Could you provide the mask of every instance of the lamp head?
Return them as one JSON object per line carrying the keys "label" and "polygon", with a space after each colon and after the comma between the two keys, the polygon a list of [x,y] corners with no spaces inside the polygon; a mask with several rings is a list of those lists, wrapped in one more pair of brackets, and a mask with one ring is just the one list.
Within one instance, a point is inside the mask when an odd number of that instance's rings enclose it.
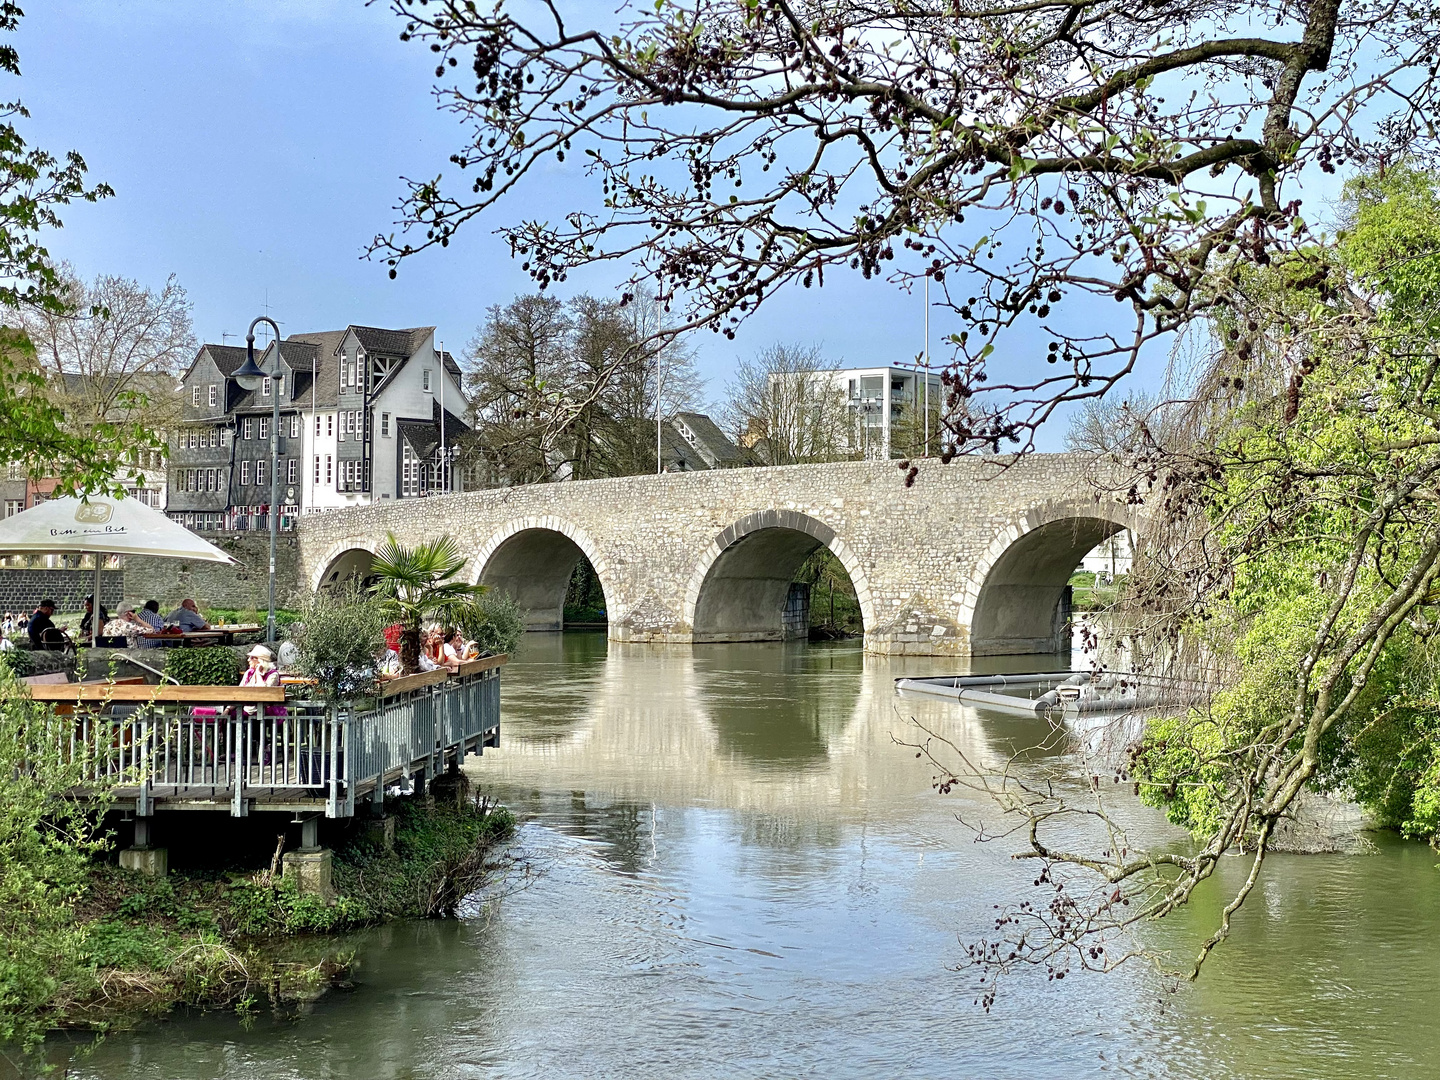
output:
{"label": "lamp head", "polygon": [[247,334],[246,341],[247,357],[245,363],[235,371],[233,376],[241,387],[247,391],[253,391],[259,388],[267,376],[265,372],[256,364],[254,352],[254,336],[253,331]]}

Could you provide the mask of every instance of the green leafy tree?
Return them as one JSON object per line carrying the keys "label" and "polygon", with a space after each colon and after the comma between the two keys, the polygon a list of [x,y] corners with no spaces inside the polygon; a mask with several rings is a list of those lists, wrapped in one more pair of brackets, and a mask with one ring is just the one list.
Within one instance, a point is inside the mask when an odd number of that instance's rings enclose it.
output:
{"label": "green leafy tree", "polygon": [[[1023,815],[1040,888],[1066,887],[1056,907],[1016,912],[1000,943],[976,949],[975,962],[997,973],[1019,963],[1106,968],[1128,953],[1112,940],[1139,922],[1174,912],[1231,852],[1249,853],[1251,865],[1187,970],[1192,976],[1229,932],[1231,919],[1259,882],[1267,854],[1278,844],[1308,847],[1304,806],[1313,793],[1358,797],[1387,824],[1432,840],[1440,829],[1440,680],[1440,335],[1440,184],[1432,173],[1403,163],[1349,185],[1345,229],[1333,241],[1260,268],[1237,262],[1211,323],[1212,354],[1184,400],[1138,412],[1108,445],[1142,473],[1137,486],[1119,497],[1146,500],[1155,519],[1117,611],[1120,636],[1142,630],[1169,673],[1201,679],[1217,689],[1189,711],[1151,721],[1121,760],[1096,758],[1084,798],[1011,772],[998,781],[956,768],[953,781],[983,787],[1010,813]],[[1193,848],[1150,850],[1130,842],[1099,796],[1106,779],[1134,782],[1136,792],[1194,835]],[[1100,852],[1075,845],[1075,825],[1103,823],[1105,842]]]}
{"label": "green leafy tree", "polygon": [[[47,704],[33,702],[8,668],[0,664],[0,1043],[33,1047],[45,1035],[44,1011],[62,989],[84,978],[84,935],[73,919],[73,906],[83,890],[87,863],[101,846],[93,808],[82,805],[74,792],[87,777],[84,746],[74,755],[57,753],[56,715]],[[89,782],[92,798],[105,795]]]}
{"label": "green leafy tree", "polygon": [[403,547],[391,533],[376,552],[370,571],[375,580],[374,590],[385,618],[401,625],[400,657],[403,674],[419,672],[420,634],[426,620],[456,621],[485,591],[485,586],[465,582],[457,577],[466,562],[456,541],[447,535],[411,548]]}
{"label": "green leafy tree", "polygon": [[379,601],[369,593],[354,587],[340,593],[315,594],[299,620],[291,625],[290,638],[297,646],[299,654],[298,669],[300,674],[314,680],[324,699],[333,702],[346,702],[373,692],[377,685],[379,658],[385,649],[386,612]]}
{"label": "green leafy tree", "polygon": [[[16,123],[29,115],[20,103],[0,106],[0,320],[9,325],[0,328],[0,460],[23,463],[28,474],[60,477],[62,491],[119,491],[118,475],[128,471],[123,456],[135,443],[118,422],[106,419],[80,427],[68,423],[64,405],[52,399],[51,387],[28,335],[19,326],[38,314],[63,315],[72,311],[67,283],[40,239],[44,232],[61,228],[60,209],[74,201],[94,202],[114,194],[106,184],[87,185],[85,161],[73,150],[60,157],[27,144]],[[16,32],[23,11],[11,0],[0,1],[0,32]],[[12,44],[0,44],[0,72],[19,77],[19,54]]]}

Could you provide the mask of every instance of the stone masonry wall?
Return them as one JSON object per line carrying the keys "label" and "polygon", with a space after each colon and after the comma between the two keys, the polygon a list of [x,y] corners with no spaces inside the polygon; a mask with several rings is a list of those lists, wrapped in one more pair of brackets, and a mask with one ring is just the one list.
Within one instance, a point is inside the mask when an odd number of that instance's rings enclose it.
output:
{"label": "stone masonry wall", "polygon": [[[163,614],[175,609],[182,598],[194,597],[203,612],[211,607],[264,610],[267,605],[269,533],[263,532],[205,533],[203,537],[237,559],[236,565],[148,557],[126,556],[123,570],[125,599],[138,605],[151,598],[159,600]],[[293,607],[310,591],[301,572],[298,541],[294,533],[280,533],[277,545],[276,604],[280,607]]]}
{"label": "stone masonry wall", "polygon": [[[94,591],[94,571],[70,569],[0,569],[0,612],[32,612],[42,598],[55,599],[60,613],[71,613],[83,610],[83,598]],[[121,601],[122,593],[121,573],[105,569],[102,573],[101,595],[103,604],[112,612]]]}
{"label": "stone masonry wall", "polygon": [[776,526],[807,532],[828,545],[849,571],[861,604],[868,650],[966,655],[977,600],[990,568],[1018,538],[1035,529],[1084,517],[1135,528],[1135,511],[1108,497],[1098,498],[1093,480],[1104,466],[1085,455],[1067,454],[1008,459],[963,458],[946,465],[928,460],[909,489],[893,461],[725,470],[527,486],[376,505],[306,517],[298,531],[301,576],[313,588],[345,550],[373,550],[389,531],[408,544],[449,532],[470,555],[468,577],[478,580],[490,555],[509,537],[525,529],[546,528],[569,536],[589,558],[604,586],[614,640],[687,642],[709,568],[725,549],[751,531]]}

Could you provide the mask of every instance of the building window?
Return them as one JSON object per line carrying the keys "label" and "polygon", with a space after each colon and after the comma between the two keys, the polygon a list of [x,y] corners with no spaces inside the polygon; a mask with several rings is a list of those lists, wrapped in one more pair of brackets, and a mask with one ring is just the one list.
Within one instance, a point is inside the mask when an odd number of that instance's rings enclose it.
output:
{"label": "building window", "polygon": [[390,413],[382,413],[381,418],[381,437],[390,437]]}
{"label": "building window", "polygon": [[7,500],[5,503],[5,516],[8,517],[20,513],[24,510],[24,500]]}
{"label": "building window", "polygon": [[253,437],[253,418],[249,417],[245,417],[243,421],[242,434],[242,438],[248,440]]}
{"label": "building window", "polygon": [[199,407],[201,403],[200,398],[200,387],[197,385],[192,388],[192,406]]}
{"label": "building window", "polygon": [[424,465],[416,455],[408,442],[403,442],[402,446],[401,497],[414,497],[420,495],[424,489]]}
{"label": "building window", "polygon": [[297,482],[298,476],[298,459],[294,458],[289,458],[287,465],[287,477],[286,484],[293,485]]}
{"label": "building window", "polygon": [[299,438],[300,434],[300,415],[296,413],[291,415],[289,429],[289,437],[293,439]]}
{"label": "building window", "polygon": [[327,486],[332,484],[332,455],[325,455],[325,483]]}
{"label": "building window", "polygon": [[267,467],[268,463],[263,459],[257,459],[255,463],[255,482],[257,486],[262,486],[266,484]]}
{"label": "building window", "polygon": [[333,435],[334,414],[326,414],[326,435],[329,436]]}
{"label": "building window", "polygon": [[315,437],[318,438],[321,434],[321,416],[317,413],[315,417]]}
{"label": "building window", "polygon": [[210,384],[208,387],[208,406],[214,408],[217,404],[217,384]]}
{"label": "building window", "polygon": [[21,462],[10,462],[7,467],[7,478],[11,480],[24,479],[23,467]]}
{"label": "building window", "polygon": [[276,389],[277,396],[284,397],[285,382],[285,378],[283,374],[278,374],[275,379]]}
{"label": "building window", "polygon": [[247,459],[241,460],[240,481],[241,486],[248,486],[250,483],[250,474],[251,462]]}
{"label": "building window", "polygon": [[317,455],[314,456],[314,478],[313,483],[318,486],[320,482],[320,457]]}
{"label": "building window", "polygon": [[425,392],[431,392],[431,371],[429,368],[425,368],[422,373],[422,390]]}
{"label": "building window", "polygon": [[263,416],[259,418],[259,440],[266,440],[269,436],[269,425],[270,418]]}

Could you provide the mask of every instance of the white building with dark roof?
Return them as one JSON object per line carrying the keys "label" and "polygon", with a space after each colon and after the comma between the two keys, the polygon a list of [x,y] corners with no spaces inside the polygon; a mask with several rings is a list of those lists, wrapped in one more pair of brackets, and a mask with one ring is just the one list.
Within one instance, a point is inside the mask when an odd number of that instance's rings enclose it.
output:
{"label": "white building with dark roof", "polygon": [[[195,529],[268,528],[273,392],[278,394],[280,411],[279,443],[283,527],[290,527],[298,514],[421,496],[460,488],[458,471],[442,467],[441,417],[447,450],[467,430],[461,372],[453,357],[436,349],[435,327],[389,329],[352,325],[341,330],[290,335],[277,345],[282,376],[273,390],[269,379],[256,391],[244,391],[232,377],[246,355],[243,348],[205,344],[185,374],[181,389],[184,420],[171,454],[169,514]],[[277,344],[271,341],[257,361],[267,372],[275,369]]]}

